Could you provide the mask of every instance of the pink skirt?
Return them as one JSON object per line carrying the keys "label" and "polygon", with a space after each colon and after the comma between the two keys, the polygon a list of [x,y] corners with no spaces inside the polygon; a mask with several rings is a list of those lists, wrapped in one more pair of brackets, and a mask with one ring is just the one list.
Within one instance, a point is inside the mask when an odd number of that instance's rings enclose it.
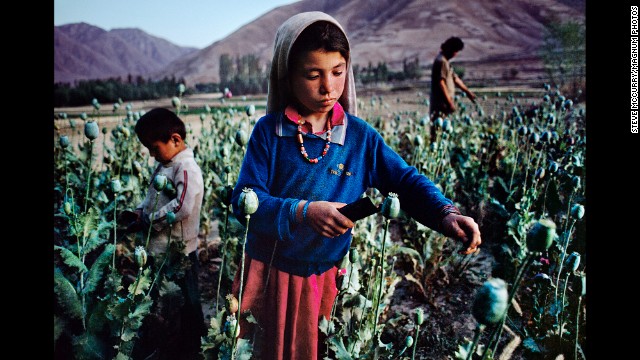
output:
{"label": "pink skirt", "polygon": [[[323,359],[325,350],[324,336],[319,329],[319,321],[323,316],[330,319],[333,303],[338,291],[336,286],[337,266],[320,275],[312,275],[308,277],[301,277],[284,272],[272,267],[270,271],[265,263],[246,257],[245,264],[242,302],[240,311],[244,314],[248,310],[256,319],[258,324],[252,324],[246,321],[243,316],[240,322],[240,337],[250,340],[254,345],[254,358],[265,360],[293,360],[297,359],[312,360]],[[232,293],[238,298],[240,269],[237,270],[232,289]],[[268,285],[264,287],[269,272]]]}

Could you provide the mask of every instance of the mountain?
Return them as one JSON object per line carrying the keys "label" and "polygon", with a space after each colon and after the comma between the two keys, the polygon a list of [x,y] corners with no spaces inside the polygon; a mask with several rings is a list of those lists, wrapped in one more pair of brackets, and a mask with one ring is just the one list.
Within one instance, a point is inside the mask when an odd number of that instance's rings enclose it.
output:
{"label": "mountain", "polygon": [[184,79],[188,85],[219,81],[219,57],[226,53],[234,57],[249,54],[257,54],[265,66],[271,61],[273,42],[277,28],[289,17],[299,12],[319,10],[334,16],[344,27],[351,42],[353,63],[363,66],[385,61],[391,69],[401,69],[403,60],[412,60],[418,58],[422,66],[430,65],[439,50],[440,44],[450,36],[460,36],[465,43],[465,47],[453,61],[466,66],[466,77],[488,80],[516,74],[521,77],[537,77],[543,72],[538,50],[543,42],[546,26],[553,20],[563,21],[570,20],[583,22],[585,18],[585,0],[358,0],[303,0],[295,3],[278,7],[240,28],[225,38],[214,43],[203,49],[180,57],[161,70],[150,74],[151,78],[175,77]]}
{"label": "mountain", "polygon": [[85,79],[103,79],[111,77],[121,77],[125,79],[130,73],[134,78],[139,75],[146,78],[150,73],[159,71],[178,58],[196,52],[196,48],[178,46],[164,39],[150,35],[138,29],[113,29],[108,31],[86,23],[75,23],[59,26],[54,26],[54,82],[72,82]]}

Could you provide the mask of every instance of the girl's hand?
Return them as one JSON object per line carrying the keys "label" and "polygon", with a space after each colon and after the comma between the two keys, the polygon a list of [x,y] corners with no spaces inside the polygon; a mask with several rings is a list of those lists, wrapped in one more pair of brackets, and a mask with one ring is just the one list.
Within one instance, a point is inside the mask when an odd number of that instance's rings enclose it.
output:
{"label": "girl's hand", "polygon": [[478,246],[482,243],[478,224],[477,224],[473,218],[467,216],[451,213],[444,217],[442,221],[442,226],[443,234],[454,239],[462,241],[465,247],[460,253],[465,255],[477,251]]}
{"label": "girl's hand", "polygon": [[346,205],[347,204],[339,202],[317,201],[312,201],[308,206],[306,215],[304,222],[311,227],[317,232],[323,236],[331,238],[344,234],[348,229],[353,227],[354,223],[348,218],[338,211],[337,209]]}

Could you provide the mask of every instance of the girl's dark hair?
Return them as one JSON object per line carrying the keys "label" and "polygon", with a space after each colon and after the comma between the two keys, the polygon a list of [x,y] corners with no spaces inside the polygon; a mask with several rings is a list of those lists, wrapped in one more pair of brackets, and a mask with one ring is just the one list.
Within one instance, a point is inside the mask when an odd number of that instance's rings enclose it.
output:
{"label": "girl's dark hair", "polygon": [[302,31],[293,44],[289,54],[289,66],[293,65],[292,61],[298,58],[302,53],[322,49],[326,51],[338,51],[344,57],[347,62],[349,61],[349,44],[345,35],[339,27],[332,23],[327,21],[317,21],[306,28]]}
{"label": "girl's dark hair", "polygon": [[145,147],[149,148],[153,142],[158,141],[166,142],[170,140],[173,133],[178,133],[184,140],[186,137],[186,131],[184,122],[172,111],[164,108],[154,108],[140,117],[135,126],[135,131],[139,139]]}
{"label": "girl's dark hair", "polygon": [[449,37],[445,42],[441,44],[441,50],[446,54],[452,54],[463,49],[464,45],[463,41],[458,37]]}

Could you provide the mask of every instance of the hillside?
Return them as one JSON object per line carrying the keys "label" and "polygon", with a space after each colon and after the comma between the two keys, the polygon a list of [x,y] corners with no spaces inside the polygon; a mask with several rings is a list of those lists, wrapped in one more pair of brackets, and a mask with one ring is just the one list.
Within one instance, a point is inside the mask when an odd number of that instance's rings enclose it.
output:
{"label": "hillside", "polygon": [[84,79],[102,79],[112,77],[119,77],[126,78],[130,73],[134,78],[139,75],[145,77],[152,72],[156,72],[168,65],[171,61],[196,51],[196,48],[178,46],[164,39],[150,35],[138,29],[115,29],[108,31],[86,23],[76,23],[59,26],[54,26],[54,82],[71,82]]}
{"label": "hillside", "polygon": [[303,0],[298,2],[276,8],[242,27],[224,39],[216,42],[205,48],[178,59],[162,70],[151,74],[155,78],[173,76],[186,79],[187,84],[214,82],[219,81],[218,68],[220,55],[226,53],[235,57],[246,54],[258,54],[265,66],[270,61],[275,33],[279,25],[296,12],[319,10],[331,14],[345,27],[353,47],[353,63],[363,66],[385,62],[392,68],[400,68],[404,59],[412,60],[417,57],[423,66],[428,66],[439,50],[440,44],[450,36],[460,36],[465,42],[465,48],[454,61],[465,65],[467,79],[493,79],[503,77],[506,71],[518,73],[521,78],[540,76],[542,71],[538,50],[543,41],[546,26],[550,21],[585,20],[584,1],[540,0],[482,0],[470,2],[465,0],[438,1],[434,0]]}

